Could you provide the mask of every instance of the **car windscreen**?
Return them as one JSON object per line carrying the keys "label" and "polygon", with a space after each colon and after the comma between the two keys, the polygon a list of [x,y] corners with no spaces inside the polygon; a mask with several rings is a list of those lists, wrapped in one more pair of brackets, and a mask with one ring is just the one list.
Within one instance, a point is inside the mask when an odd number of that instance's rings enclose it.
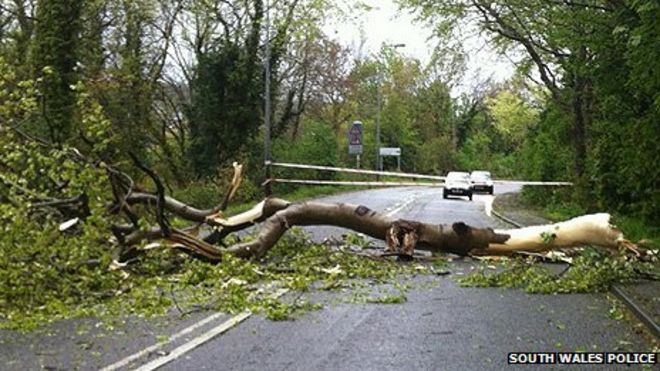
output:
{"label": "car windscreen", "polygon": [[446,179],[447,181],[462,182],[467,182],[469,181],[469,177],[468,175],[458,174],[449,174]]}

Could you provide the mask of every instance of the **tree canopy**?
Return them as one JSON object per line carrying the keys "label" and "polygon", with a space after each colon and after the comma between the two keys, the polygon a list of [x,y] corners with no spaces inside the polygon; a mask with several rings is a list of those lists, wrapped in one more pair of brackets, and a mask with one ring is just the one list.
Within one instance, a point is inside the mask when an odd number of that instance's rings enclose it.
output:
{"label": "tree canopy", "polygon": [[[219,232],[201,241],[188,239],[197,229],[182,229],[186,219],[165,217],[181,209],[198,224],[219,217],[232,195],[242,203],[262,197],[266,64],[270,68],[273,159],[353,168],[357,159],[348,153],[347,132],[352,121],[364,122],[362,168],[377,168],[377,145],[402,148],[401,171],[440,175],[451,171],[490,170],[496,178],[523,178],[529,180],[569,180],[576,185],[569,191],[525,190],[526,196],[536,203],[559,202],[582,211],[611,211],[654,226],[660,217],[660,25],[658,0],[398,0],[399,5],[433,28],[438,46],[425,64],[388,43],[369,55],[324,32],[327,19],[350,21],[354,12],[368,11],[359,4],[345,6],[329,0],[251,1],[217,0],[0,0],[0,249],[0,280],[25,284],[0,290],[0,310],[10,307],[14,316],[27,308],[61,313],[65,307],[102,299],[89,293],[122,294],[122,273],[108,265],[119,257],[134,262],[147,241],[164,236],[186,242],[194,254],[211,251],[227,236]],[[475,30],[496,52],[509,58],[516,66],[516,74],[504,82],[481,81],[470,91],[458,88],[470,54],[461,49],[466,30]],[[234,160],[244,164],[242,185],[238,191],[229,171]],[[296,177],[350,179],[354,176],[313,172],[296,172]],[[396,163],[384,160],[385,170],[394,170]],[[230,189],[223,203],[218,193]]]}

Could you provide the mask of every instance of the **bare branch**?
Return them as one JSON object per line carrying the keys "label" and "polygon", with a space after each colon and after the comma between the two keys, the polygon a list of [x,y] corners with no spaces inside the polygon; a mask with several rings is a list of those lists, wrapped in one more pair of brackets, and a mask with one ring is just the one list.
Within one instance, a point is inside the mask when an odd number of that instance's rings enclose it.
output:
{"label": "bare branch", "polygon": [[163,234],[167,237],[171,236],[171,230],[167,221],[165,217],[164,211],[165,205],[165,189],[158,175],[151,169],[147,167],[142,163],[141,163],[137,157],[133,152],[129,152],[129,155],[136,166],[146,173],[153,181],[157,189],[157,201],[156,205],[157,211],[157,220]]}

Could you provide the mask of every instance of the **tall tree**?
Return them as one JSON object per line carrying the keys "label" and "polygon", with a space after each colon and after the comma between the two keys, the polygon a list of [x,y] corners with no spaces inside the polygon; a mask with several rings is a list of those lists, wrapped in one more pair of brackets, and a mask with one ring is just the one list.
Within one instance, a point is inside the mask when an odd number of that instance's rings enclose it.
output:
{"label": "tall tree", "polygon": [[58,144],[65,142],[71,136],[75,99],[75,94],[72,88],[77,80],[76,66],[78,59],[78,47],[82,2],[75,0],[69,0],[55,1],[43,0],[38,2],[37,9],[37,20],[35,32],[32,64],[36,73],[42,77],[42,96],[43,122],[51,141]]}
{"label": "tall tree", "polygon": [[259,122],[262,89],[261,78],[260,38],[264,13],[263,3],[259,0],[252,3],[249,7],[241,8],[237,5],[232,5],[237,12],[241,12],[237,23],[248,22],[246,29],[237,31],[229,37],[225,36],[216,40],[209,50],[198,52],[196,74],[191,86],[192,96],[190,111],[190,143],[189,152],[195,172],[200,175],[212,173],[216,167],[232,158],[256,135]]}
{"label": "tall tree", "polygon": [[[660,138],[657,122],[659,116],[657,106],[660,83],[660,65],[657,61],[659,28],[657,18],[660,5],[654,0],[631,1],[603,1],[508,0],[495,2],[478,0],[454,1],[407,0],[405,4],[419,11],[420,17],[442,24],[441,30],[457,30],[462,23],[473,21],[503,53],[513,52],[524,56],[519,62],[519,72],[544,86],[550,98],[546,104],[546,114],[542,115],[541,126],[552,125],[563,132],[549,135],[552,131],[542,127],[536,134],[543,135],[543,148],[548,149],[549,139],[570,141],[572,145],[573,178],[578,182],[577,193],[586,206],[608,206],[650,217],[660,214],[658,186],[660,179],[655,160],[648,161],[657,157],[657,143]],[[558,141],[553,147],[558,150],[563,147]],[[570,125],[564,125],[568,118]]]}

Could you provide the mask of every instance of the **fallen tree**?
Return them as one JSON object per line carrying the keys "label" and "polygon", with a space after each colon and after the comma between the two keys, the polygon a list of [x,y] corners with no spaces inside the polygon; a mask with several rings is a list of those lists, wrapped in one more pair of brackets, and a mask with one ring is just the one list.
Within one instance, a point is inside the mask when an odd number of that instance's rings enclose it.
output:
{"label": "fallen tree", "polygon": [[[624,243],[623,236],[610,226],[606,217],[587,218],[562,225],[503,231],[470,227],[460,221],[446,226],[393,218],[359,205],[321,203],[314,201],[297,203],[275,198],[266,198],[244,213],[225,216],[226,208],[239,186],[242,168],[235,164],[233,179],[214,207],[196,208],[167,194],[158,174],[134,159],[135,165],[150,177],[134,181],[125,171],[131,168],[125,162],[116,167],[110,162],[91,158],[72,148],[28,147],[15,140],[19,161],[8,156],[0,165],[0,203],[3,222],[0,226],[2,247],[0,277],[10,283],[20,278],[21,285],[7,285],[0,293],[0,326],[23,327],[81,313],[114,313],[125,308],[132,313],[163,313],[174,304],[183,313],[198,308],[200,303],[217,310],[265,310],[277,317],[298,307],[296,303],[289,305],[262,300],[257,293],[266,285],[282,285],[293,290],[304,290],[315,282],[327,288],[339,287],[342,280],[355,278],[384,279],[400,272],[434,271],[434,265],[398,264],[391,260],[355,251],[352,244],[364,245],[365,241],[349,238],[336,248],[312,243],[287,230],[296,225],[335,224],[388,242],[382,254],[410,258],[414,249],[470,255],[485,254],[508,254],[520,250],[536,251],[588,243],[604,246],[609,250]],[[601,259],[594,267],[598,275],[584,274],[600,288],[608,282],[641,276],[636,267],[629,265],[627,255]],[[22,165],[27,158],[36,158],[41,165],[22,171],[8,171]],[[249,240],[240,232],[258,223],[256,238]],[[185,300],[174,294],[186,291]],[[108,228],[116,237],[108,240]],[[189,260],[180,249],[196,258]],[[552,292],[566,292],[563,286]],[[245,242],[236,243],[238,235]]]}
{"label": "fallen tree", "polygon": [[[112,183],[126,192],[118,198],[114,210],[124,212],[129,220],[135,219],[131,208],[138,204],[148,205],[154,210],[159,226],[147,231],[141,230],[136,226],[114,226],[113,231],[126,251],[132,251],[140,241],[156,241],[212,261],[221,261],[223,254],[231,254],[243,258],[261,258],[271,249],[288,229],[295,226],[328,225],[346,228],[384,241],[388,244],[383,254],[411,258],[415,249],[464,255],[506,255],[522,251],[537,252],[591,245],[613,250],[628,249],[638,253],[635,245],[625,239],[622,233],[610,223],[610,215],[604,213],[581,216],[561,223],[506,230],[494,230],[490,228],[476,228],[459,221],[449,225],[424,223],[387,216],[360,205],[310,201],[293,203],[282,199],[271,197],[264,199],[248,211],[231,217],[225,217],[224,211],[240,183],[242,167],[234,163],[235,174],[223,202],[215,208],[204,210],[198,209],[165,195],[157,175],[134,158],[135,163],[152,178],[157,188],[157,192],[135,191],[115,178]],[[230,234],[247,228],[261,222],[258,236],[250,241],[226,246],[223,239]],[[170,228],[164,211],[198,224],[186,229]],[[204,234],[203,224],[212,232]]]}

